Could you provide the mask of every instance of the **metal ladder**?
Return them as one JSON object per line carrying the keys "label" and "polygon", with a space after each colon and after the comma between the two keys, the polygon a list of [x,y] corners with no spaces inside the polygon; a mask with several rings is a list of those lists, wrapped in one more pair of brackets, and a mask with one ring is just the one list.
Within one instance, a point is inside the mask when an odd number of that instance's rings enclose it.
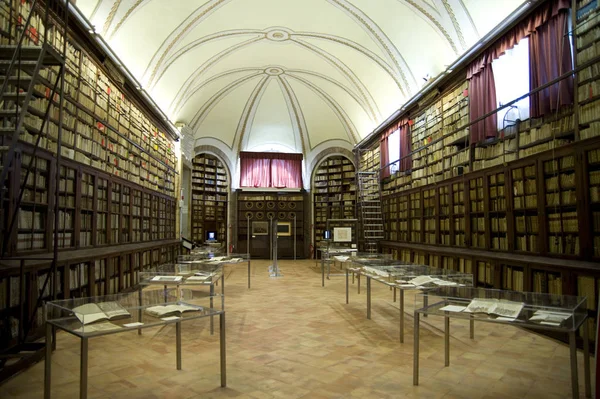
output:
{"label": "metal ladder", "polygon": [[[68,0],[47,0],[42,4],[37,0],[29,2],[31,12],[24,18],[13,21],[16,9],[10,8],[10,31],[15,33],[10,44],[0,45],[0,245],[0,259],[19,264],[20,314],[17,340],[0,353],[0,383],[43,357],[43,343],[33,341],[37,338],[31,336],[37,310],[41,305],[41,294],[26,300],[27,279],[32,278],[24,271],[31,256],[14,256],[15,249],[8,246],[16,240],[18,228],[18,216],[24,193],[42,137],[47,133],[52,106],[56,107],[58,114],[55,118],[60,121],[63,110],[62,88],[64,80],[64,70],[66,47],[65,41],[60,52],[48,44],[48,31],[56,29],[66,41]],[[36,257],[42,261],[51,261],[51,272],[47,274],[40,291],[44,293],[49,285],[52,297],[56,298],[57,241],[55,236],[53,253],[46,257]],[[45,33],[36,37],[31,25],[34,11],[44,19]],[[65,11],[64,18],[59,24],[49,20],[50,11]],[[58,144],[56,172],[60,166],[61,123],[58,123]],[[29,146],[30,162],[22,162],[22,146]],[[45,77],[52,75],[43,73],[50,68],[55,68],[53,82],[48,82]],[[57,224],[57,200],[54,209],[47,210],[54,213],[54,223]],[[33,39],[34,45],[24,45],[27,36]],[[20,145],[19,140],[30,143]],[[25,311],[26,306],[33,311]],[[35,114],[35,118],[28,117]]]}
{"label": "metal ladder", "polygon": [[381,202],[381,196],[379,174],[378,172],[357,172],[358,186],[358,205],[360,209],[360,224],[363,234],[363,243],[365,252],[377,252],[378,246],[378,241],[384,239],[384,226]]}

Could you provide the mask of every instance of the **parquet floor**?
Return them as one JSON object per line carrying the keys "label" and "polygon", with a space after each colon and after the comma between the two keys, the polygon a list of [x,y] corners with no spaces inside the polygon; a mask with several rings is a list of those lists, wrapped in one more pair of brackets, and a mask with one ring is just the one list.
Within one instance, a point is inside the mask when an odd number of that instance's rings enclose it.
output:
{"label": "parquet floor", "polygon": [[[227,388],[220,388],[218,334],[209,335],[207,318],[183,324],[183,371],[175,370],[175,326],[147,329],[141,337],[134,333],[90,339],[88,398],[175,398],[312,398],[566,398],[571,396],[568,346],[541,336],[514,328],[481,323],[476,325],[475,341],[468,338],[468,324],[461,321],[453,322],[451,332],[451,367],[444,367],[442,319],[429,317],[421,326],[420,386],[412,386],[413,337],[412,316],[407,315],[405,344],[398,342],[398,309],[389,290],[378,284],[373,284],[373,320],[366,320],[364,291],[359,295],[353,289],[349,305],[344,304],[344,277],[333,275],[322,289],[320,273],[314,267],[314,261],[279,261],[284,277],[277,279],[268,278],[268,261],[253,261],[252,288],[247,290],[245,264],[238,268],[228,265],[226,273]],[[79,340],[59,332],[57,349],[53,357],[53,398],[77,398],[79,385]],[[43,398],[43,361],[0,387],[0,398]],[[583,398],[583,355],[579,353],[580,391]],[[407,295],[406,311],[412,313],[412,295]]]}

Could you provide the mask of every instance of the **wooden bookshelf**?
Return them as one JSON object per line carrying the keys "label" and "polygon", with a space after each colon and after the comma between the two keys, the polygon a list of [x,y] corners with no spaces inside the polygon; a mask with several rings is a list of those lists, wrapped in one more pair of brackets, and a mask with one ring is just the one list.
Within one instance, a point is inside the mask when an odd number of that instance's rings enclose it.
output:
{"label": "wooden bookshelf", "polygon": [[207,239],[206,235],[208,231],[217,231],[217,241],[227,244],[227,220],[229,185],[229,179],[227,170],[222,161],[210,154],[199,154],[193,159],[192,182],[191,190],[192,192],[192,212],[191,216],[192,236],[192,240],[202,244]]}
{"label": "wooden bookshelf", "polygon": [[[175,238],[176,199],[175,186],[177,161],[172,140],[162,131],[168,127],[139,102],[139,96],[124,85],[121,77],[113,77],[97,58],[97,53],[84,49],[90,44],[87,37],[62,37],[52,16],[48,28],[29,1],[0,0],[0,45],[15,45],[18,32],[17,23],[33,12],[32,23],[24,44],[30,46],[41,45],[42,34],[47,30],[50,45],[60,49],[67,40],[63,97],[49,95],[58,75],[58,67],[45,67],[37,80],[17,147],[17,155],[9,173],[9,186],[2,204],[3,213],[0,240],[8,242],[0,270],[0,350],[9,347],[25,334],[26,320],[33,320],[34,333],[28,339],[37,339],[42,331],[42,311],[36,305],[39,294],[43,300],[51,299],[52,283],[57,284],[57,299],[114,293],[131,288],[137,283],[137,273],[147,267],[176,259],[181,244]],[[55,237],[59,243],[58,270],[56,274],[51,273],[49,260]],[[15,127],[15,116],[3,116],[0,121],[2,128]],[[62,130],[61,144],[61,165],[56,164],[59,126]],[[15,102],[8,95],[0,106],[4,110],[14,109]],[[50,106],[49,122],[41,132],[43,112]],[[15,200],[20,187],[24,187],[23,200],[17,209]],[[27,257],[20,276],[19,261],[11,260],[14,256]],[[7,92],[27,90],[10,81]],[[9,233],[8,224],[14,215],[17,227]],[[55,204],[58,211],[58,226],[53,226]],[[34,157],[33,145],[39,136],[40,144]],[[62,100],[64,113],[59,116],[59,104]],[[48,275],[51,281],[43,287]]]}
{"label": "wooden bookshelf", "polygon": [[[316,168],[313,174],[312,190],[313,194],[314,214],[314,248],[320,247],[326,227],[326,223],[328,219],[352,219],[356,218],[356,187],[355,168],[353,163],[347,158],[343,156],[332,156],[324,159]],[[370,162],[377,162],[374,160],[366,160],[367,164]]]}
{"label": "wooden bookshelf", "polygon": [[238,212],[237,245],[240,252],[245,252],[248,247],[252,258],[271,259],[271,238],[272,230],[271,221],[274,219],[290,228],[288,233],[278,235],[278,258],[293,258],[295,252],[297,258],[308,258],[308,240],[307,205],[308,198],[307,193],[237,192],[237,206]]}

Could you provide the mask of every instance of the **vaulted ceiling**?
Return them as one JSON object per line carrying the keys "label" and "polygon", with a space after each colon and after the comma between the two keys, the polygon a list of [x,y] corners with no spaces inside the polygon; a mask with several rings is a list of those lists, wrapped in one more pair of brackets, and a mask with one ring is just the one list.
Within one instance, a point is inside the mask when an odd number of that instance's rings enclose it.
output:
{"label": "vaulted ceiling", "polygon": [[241,151],[274,151],[301,152],[310,159],[318,152],[332,146],[350,149],[422,88],[428,78],[436,76],[521,4],[522,0],[79,0],[76,4],[141,84],[172,121],[186,124],[194,136],[196,145],[213,144],[229,155]]}

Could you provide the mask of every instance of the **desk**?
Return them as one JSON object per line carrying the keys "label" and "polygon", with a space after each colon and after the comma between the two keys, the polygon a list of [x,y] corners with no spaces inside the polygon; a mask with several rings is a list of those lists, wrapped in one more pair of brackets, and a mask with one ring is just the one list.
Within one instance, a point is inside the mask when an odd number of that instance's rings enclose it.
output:
{"label": "desk", "polygon": [[[417,296],[423,296],[424,307],[414,310],[414,344],[413,385],[418,385],[419,379],[419,323],[421,315],[438,316],[444,317],[445,367],[450,365],[449,355],[450,349],[450,318],[463,319],[479,322],[496,323],[498,327],[508,325],[531,329],[561,332],[569,336],[572,397],[579,398],[577,362],[576,331],[583,326],[584,366],[585,390],[586,397],[591,397],[591,388],[589,358],[589,345],[586,303],[586,298],[582,297],[509,291],[469,287],[455,288],[451,286],[423,292]],[[444,310],[449,305],[457,306],[455,309],[465,308],[482,299],[498,303],[500,309],[494,313],[455,311]],[[511,306],[523,307],[516,311],[517,318],[497,317],[493,314],[508,314],[502,307],[506,309],[509,305],[502,305],[503,300]],[[562,319],[557,324],[556,317]],[[553,318],[545,315],[554,314]]]}
{"label": "desk", "polygon": [[[122,339],[127,337],[126,332],[132,332],[140,329],[175,324],[176,328],[175,344],[176,348],[176,369],[181,370],[182,366],[181,343],[181,323],[188,321],[208,317],[219,316],[220,332],[220,367],[221,387],[226,387],[226,354],[225,331],[225,311],[203,306],[198,298],[184,301],[177,300],[178,293],[171,292],[167,293],[167,302],[163,302],[163,293],[160,289],[153,292],[145,292],[147,305],[139,305],[136,293],[109,295],[102,297],[78,298],[65,300],[53,301],[46,303],[44,309],[46,325],[45,371],[44,378],[44,399],[51,399],[52,337],[54,329],[59,329],[80,338],[80,399],[87,399],[88,373],[88,343],[89,339],[101,336],[116,334],[123,334]],[[76,310],[83,305],[99,303],[114,303],[119,304],[129,315],[124,318],[114,319],[107,323],[83,324],[80,320],[84,315]],[[182,312],[180,317],[170,320],[166,320],[146,314],[148,307],[164,305],[187,305],[195,310]],[[142,325],[124,326],[130,323],[142,323]],[[139,314],[145,314],[144,321],[140,318]],[[109,326],[100,330],[101,325]]]}

